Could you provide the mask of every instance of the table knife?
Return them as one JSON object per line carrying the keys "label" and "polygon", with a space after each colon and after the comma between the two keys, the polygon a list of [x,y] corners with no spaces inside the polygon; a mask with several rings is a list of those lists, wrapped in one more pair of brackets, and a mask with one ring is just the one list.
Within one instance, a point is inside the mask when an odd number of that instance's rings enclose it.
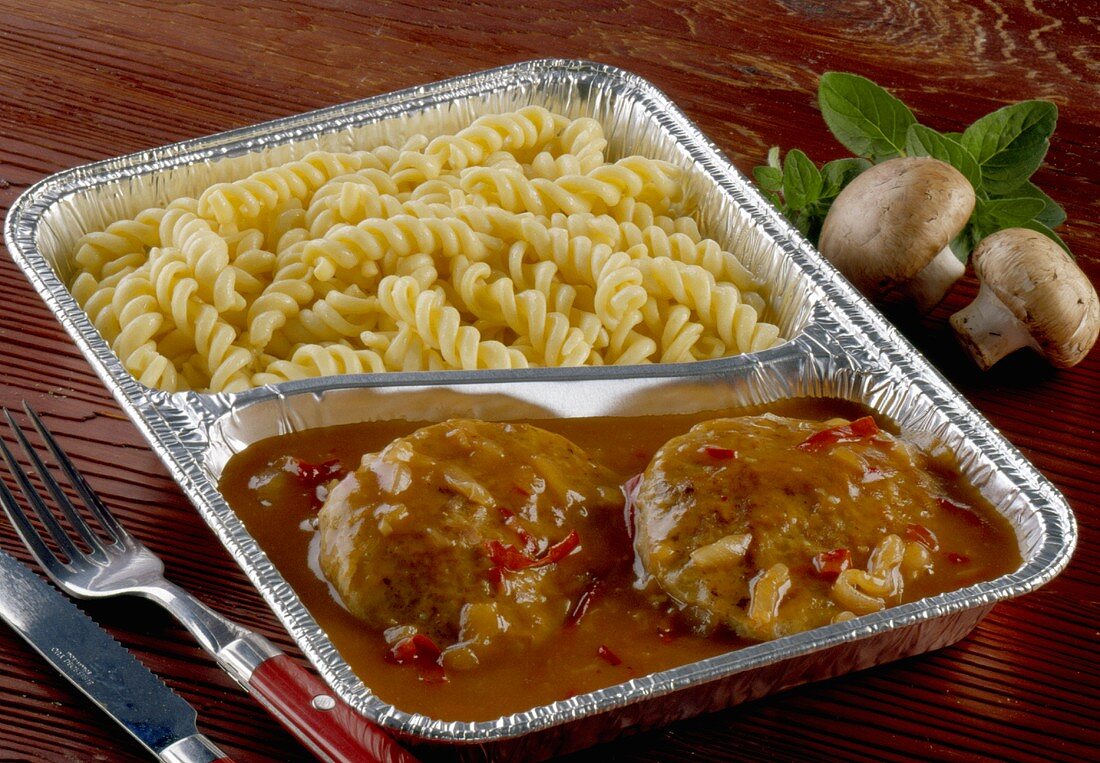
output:
{"label": "table knife", "polygon": [[230,758],[196,730],[196,711],[165,685],[129,652],[67,598],[13,557],[0,550],[0,619],[4,620],[64,677],[72,683],[160,760],[170,763],[231,763]]}

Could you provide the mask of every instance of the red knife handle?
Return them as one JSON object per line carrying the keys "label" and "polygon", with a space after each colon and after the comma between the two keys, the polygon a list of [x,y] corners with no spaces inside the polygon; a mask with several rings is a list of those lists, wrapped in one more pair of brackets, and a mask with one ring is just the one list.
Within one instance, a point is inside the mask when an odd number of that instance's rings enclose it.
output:
{"label": "red knife handle", "polygon": [[247,683],[248,692],[259,702],[320,759],[329,763],[415,763],[416,759],[401,747],[379,727],[340,699],[317,677],[283,653],[264,660],[253,672]]}

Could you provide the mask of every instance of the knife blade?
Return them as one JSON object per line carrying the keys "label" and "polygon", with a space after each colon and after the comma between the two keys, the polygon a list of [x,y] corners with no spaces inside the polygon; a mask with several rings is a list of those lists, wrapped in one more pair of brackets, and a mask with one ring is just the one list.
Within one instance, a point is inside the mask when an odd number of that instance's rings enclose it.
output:
{"label": "knife blade", "polygon": [[196,710],[165,685],[135,657],[67,598],[12,556],[0,550],[0,618],[6,622],[63,676],[109,715],[150,752],[168,763],[226,763],[231,760],[196,729]]}

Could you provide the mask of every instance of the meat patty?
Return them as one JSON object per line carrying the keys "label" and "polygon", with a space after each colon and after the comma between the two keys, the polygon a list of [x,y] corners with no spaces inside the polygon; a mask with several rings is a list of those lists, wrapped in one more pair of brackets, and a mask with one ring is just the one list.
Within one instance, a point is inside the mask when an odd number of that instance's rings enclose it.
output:
{"label": "meat patty", "polygon": [[530,425],[453,420],[420,429],[363,458],[360,467],[334,487],[319,514],[321,568],[351,612],[375,628],[387,630],[391,642],[417,634],[429,637],[443,652],[443,664],[453,668],[469,667],[491,655],[521,650],[526,644],[542,641],[562,625],[576,600],[590,584],[630,552],[624,531],[621,493],[615,476],[567,439]]}
{"label": "meat patty", "polygon": [[[661,447],[643,473],[633,495],[636,553],[646,575],[679,604],[702,632],[724,626],[749,639],[767,639],[825,624],[850,615],[831,587],[837,576],[814,566],[835,561],[842,553],[856,569],[875,565],[871,554],[889,536],[903,537],[935,512],[944,494],[930,456],[880,430],[867,418],[863,434],[844,421],[816,422],[767,415],[705,421]],[[896,545],[902,551],[913,551],[915,566],[927,561],[920,548]],[[890,589],[900,594],[900,583]]]}

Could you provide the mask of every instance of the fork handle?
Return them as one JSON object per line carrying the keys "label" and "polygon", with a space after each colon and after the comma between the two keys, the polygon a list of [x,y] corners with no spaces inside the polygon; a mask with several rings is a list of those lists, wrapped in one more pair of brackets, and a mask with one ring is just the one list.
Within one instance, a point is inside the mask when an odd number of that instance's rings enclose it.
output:
{"label": "fork handle", "polygon": [[[222,652],[237,652],[232,656],[220,653],[219,659],[257,701],[316,756],[326,763],[416,763],[416,759],[401,747],[379,727],[334,694],[325,683],[261,636],[254,633],[236,643],[239,649],[229,649]],[[242,663],[242,652],[263,659],[246,672]]]}
{"label": "fork handle", "polygon": [[172,612],[216,659],[219,665],[292,734],[324,763],[415,763],[415,759],[374,723],[335,695],[318,677],[292,659],[262,635],[246,629],[214,612],[178,586],[162,579],[159,585],[145,589],[146,594]]}

